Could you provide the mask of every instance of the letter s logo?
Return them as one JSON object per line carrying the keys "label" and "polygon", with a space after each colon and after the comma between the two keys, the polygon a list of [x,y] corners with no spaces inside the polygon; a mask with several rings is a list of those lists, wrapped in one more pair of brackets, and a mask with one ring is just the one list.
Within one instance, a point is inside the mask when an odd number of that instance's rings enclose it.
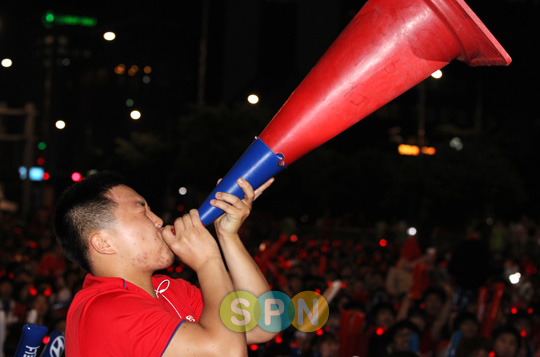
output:
{"label": "letter s logo", "polygon": [[241,298],[237,298],[231,302],[231,308],[232,312],[243,316],[243,319],[239,320],[234,316],[231,317],[232,322],[236,325],[241,326],[246,325],[250,322],[251,318],[251,316],[248,310],[243,309],[238,306],[243,305],[246,307],[250,307],[250,303],[247,299]]}
{"label": "letter s logo", "polygon": [[261,315],[261,308],[258,299],[251,293],[244,291],[237,291],[227,295],[220,305],[220,316],[222,321],[230,330],[238,332],[245,332],[251,330],[257,325]]}

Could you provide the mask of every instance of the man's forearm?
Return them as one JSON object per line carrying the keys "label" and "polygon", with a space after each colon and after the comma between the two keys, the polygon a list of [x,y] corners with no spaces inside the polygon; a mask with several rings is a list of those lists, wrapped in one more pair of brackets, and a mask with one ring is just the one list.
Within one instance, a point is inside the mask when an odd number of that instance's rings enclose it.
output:
{"label": "man's forearm", "polygon": [[[236,236],[218,237],[223,253],[234,287],[238,291],[246,291],[251,293],[258,297],[270,290],[269,284],[257,265],[237,235]],[[246,333],[246,338],[248,343],[260,343],[268,341],[278,334],[276,333],[263,330],[259,325],[254,328]]]}
{"label": "man's forearm", "polygon": [[265,277],[237,235],[226,237],[218,237],[226,263],[235,289],[240,290],[247,291],[253,294],[257,297],[270,290],[270,288]]}
{"label": "man's forearm", "polygon": [[199,324],[208,331],[223,339],[230,348],[237,343],[245,345],[245,337],[244,333],[229,330],[221,319],[220,310],[220,306],[225,297],[236,290],[224,265],[220,260],[219,264],[208,264],[207,266],[200,268],[197,272],[200,287],[203,300],[204,307],[199,320]]}

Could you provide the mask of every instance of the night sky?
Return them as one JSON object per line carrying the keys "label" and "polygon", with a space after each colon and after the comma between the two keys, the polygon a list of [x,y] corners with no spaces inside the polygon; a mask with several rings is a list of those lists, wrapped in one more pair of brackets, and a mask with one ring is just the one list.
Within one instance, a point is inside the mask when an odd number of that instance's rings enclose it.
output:
{"label": "night sky", "polygon": [[[215,182],[268,122],[365,2],[349,0],[241,0],[235,1],[209,1],[206,15],[203,1],[181,2],[176,6],[152,3],[143,6],[122,1],[94,3],[39,2],[30,6],[21,2],[3,2],[0,6],[0,57],[13,59],[12,68],[0,68],[0,101],[14,108],[33,101],[39,112],[36,125],[36,139],[48,141],[48,152],[34,154],[46,156],[45,168],[52,172],[49,184],[60,187],[68,183],[70,172],[117,167],[111,158],[118,154],[118,138],[130,141],[135,133],[152,133],[171,141],[178,118],[191,115],[195,104],[236,107],[245,104],[246,95],[254,91],[261,97],[259,121],[251,126],[235,127],[236,123],[200,126],[201,140],[193,142],[201,156],[182,163],[174,152],[155,156],[160,165],[126,169],[127,173],[150,178],[141,180],[140,184],[176,186],[179,180],[197,181],[197,175],[188,179],[188,172],[197,170],[210,177],[196,188],[201,192],[211,192],[206,182]],[[509,0],[485,1],[476,0],[467,2],[514,60],[509,67],[469,67],[456,60],[443,69],[443,78],[437,81],[430,79],[425,81],[427,111],[426,134],[429,144],[439,148],[446,147],[449,137],[461,135],[468,149],[467,132],[476,125],[481,127],[482,135],[471,136],[475,150],[491,153],[507,165],[500,170],[516,172],[500,187],[519,185],[525,198],[505,213],[509,215],[538,214],[538,171],[537,139],[540,129],[538,106],[538,18],[540,2],[536,0]],[[330,180],[343,189],[330,192],[317,209],[318,214],[334,204],[354,207],[357,203],[335,196],[358,189],[357,199],[367,201],[358,209],[368,209],[385,194],[376,190],[395,192],[387,200],[398,200],[407,183],[389,180],[385,189],[377,175],[355,176],[351,172],[366,170],[396,176],[381,160],[379,167],[376,162],[383,152],[395,151],[395,142],[390,133],[394,128],[404,140],[415,137],[417,128],[418,88],[414,88],[296,164],[283,174],[283,186],[275,185],[274,200],[267,198],[262,208],[283,209],[281,200],[301,201],[310,195],[326,195],[320,183]],[[16,169],[21,159],[22,144],[1,142],[0,158],[4,161],[1,180],[14,201],[19,195]],[[47,10],[62,14],[92,17],[98,21],[95,27],[67,26],[44,27],[42,17]],[[143,170],[173,165],[197,166],[159,181],[159,173]],[[341,162],[344,166],[336,166],[331,174],[314,174],[313,167],[324,170],[321,159],[330,154],[339,156],[339,160],[328,158],[328,162]],[[119,64],[139,66],[139,71],[134,76],[114,74],[114,69]],[[206,140],[229,154],[226,160],[202,147]],[[105,42],[101,36],[106,31],[114,31],[118,37],[112,42]],[[129,118],[129,111],[138,108],[143,116],[137,123]],[[20,125],[4,122],[4,132],[21,130]],[[144,83],[143,66],[151,66],[150,83]],[[53,127],[59,118],[68,124],[62,132]],[[202,37],[206,56],[202,73],[200,51]],[[515,191],[500,192],[493,194],[511,198]],[[488,180],[495,181],[502,175],[494,171]],[[147,189],[147,194],[162,195],[163,191]],[[129,98],[136,104],[131,108],[125,105]],[[309,178],[313,179],[311,185],[302,184]],[[293,204],[294,209],[302,209],[301,205]],[[478,204],[462,201],[461,205]],[[395,160],[386,165],[395,166]]]}

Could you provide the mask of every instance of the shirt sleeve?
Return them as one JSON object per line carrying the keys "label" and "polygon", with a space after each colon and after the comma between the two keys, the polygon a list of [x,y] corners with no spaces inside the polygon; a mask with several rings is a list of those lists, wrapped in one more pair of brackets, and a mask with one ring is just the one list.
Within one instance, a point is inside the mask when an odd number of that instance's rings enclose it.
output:
{"label": "shirt sleeve", "polygon": [[101,294],[89,301],[80,319],[78,333],[80,350],[89,356],[107,355],[114,356],[161,356],[177,329],[183,321],[150,299],[136,294],[127,294],[123,291],[113,291]]}
{"label": "shirt sleeve", "polygon": [[183,290],[183,294],[188,297],[189,303],[192,309],[195,311],[196,315],[195,317],[198,322],[202,313],[203,307],[202,293],[198,287],[182,279],[175,279],[179,284],[180,288]]}

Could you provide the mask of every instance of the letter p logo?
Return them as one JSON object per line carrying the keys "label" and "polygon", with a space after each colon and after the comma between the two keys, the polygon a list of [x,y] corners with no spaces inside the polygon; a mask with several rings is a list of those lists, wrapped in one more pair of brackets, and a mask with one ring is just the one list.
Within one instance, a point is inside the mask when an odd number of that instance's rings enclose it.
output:
{"label": "letter p logo", "polygon": [[258,300],[259,300],[260,305],[263,309],[261,313],[261,319],[258,324],[265,330],[272,332],[278,332],[283,330],[290,326],[294,312],[294,307],[291,303],[291,299],[284,293],[276,291],[270,291],[260,296]]}

